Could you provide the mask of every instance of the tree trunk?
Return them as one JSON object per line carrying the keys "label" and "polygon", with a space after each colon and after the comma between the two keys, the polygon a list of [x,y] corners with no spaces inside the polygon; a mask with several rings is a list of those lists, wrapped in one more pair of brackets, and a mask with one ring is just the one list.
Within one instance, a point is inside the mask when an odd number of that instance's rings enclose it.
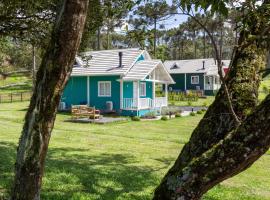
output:
{"label": "tree trunk", "polygon": [[156,46],[157,32],[157,20],[158,19],[154,18],[154,58],[156,58]]}
{"label": "tree trunk", "polygon": [[197,57],[197,49],[196,36],[196,31],[193,32],[193,36],[194,50],[194,59],[198,58]]}
{"label": "tree trunk", "polygon": [[33,64],[32,69],[32,74],[33,88],[34,90],[34,87],[36,79],[36,49],[34,45],[32,45],[32,63],[33,61],[32,66]]}
{"label": "tree trunk", "polygon": [[171,200],[196,200],[201,199],[202,195],[218,183],[241,172],[249,167],[262,155],[269,149],[270,145],[270,94],[263,103],[249,116],[243,122],[241,125],[230,133],[221,141],[211,149],[206,152],[201,156],[193,159],[183,170],[176,174],[174,173],[168,175],[167,184],[162,186],[169,187],[170,191],[170,195],[155,196],[154,199]]}
{"label": "tree trunk", "polygon": [[99,27],[97,31],[97,50],[100,50],[100,36],[101,38],[100,29],[102,28]]}
{"label": "tree trunk", "polygon": [[53,129],[57,110],[62,93],[71,72],[77,50],[78,50],[87,12],[88,4],[88,0],[65,0],[59,13],[55,25],[50,43],[44,56],[40,67],[37,73],[37,77],[35,87],[28,110],[25,117],[25,121],[19,143],[15,167],[15,176],[11,198],[13,200],[39,200],[42,181],[42,176],[44,172],[45,160],[52,129]]}
{"label": "tree trunk", "polygon": [[[189,142],[185,145],[173,166],[166,175],[157,189],[156,189],[154,197],[155,200],[171,200],[176,195],[176,191],[171,186],[172,176],[176,177],[183,172],[186,168],[194,159],[199,157],[217,144],[227,136],[230,131],[234,130],[237,126],[233,117],[230,113],[229,107],[225,97],[224,87],[222,87],[218,93],[215,100],[206,113],[204,117],[193,132]],[[230,70],[226,80],[226,84],[229,90],[233,104],[233,108],[238,117],[242,120],[246,119],[247,114],[253,111],[257,104],[258,90],[260,79],[259,72],[265,63],[265,47],[264,47],[255,41],[247,44],[248,34],[241,34],[239,41],[239,47],[235,50],[235,55],[232,61]],[[195,188],[192,192],[196,193]],[[210,168],[208,172],[212,172]]]}
{"label": "tree trunk", "polygon": [[203,36],[203,48],[204,58],[206,58],[206,34],[204,29]]}
{"label": "tree trunk", "polygon": [[220,45],[220,50],[219,48],[220,54],[219,52],[221,60],[223,59],[223,23],[220,28],[220,43],[219,41]]}

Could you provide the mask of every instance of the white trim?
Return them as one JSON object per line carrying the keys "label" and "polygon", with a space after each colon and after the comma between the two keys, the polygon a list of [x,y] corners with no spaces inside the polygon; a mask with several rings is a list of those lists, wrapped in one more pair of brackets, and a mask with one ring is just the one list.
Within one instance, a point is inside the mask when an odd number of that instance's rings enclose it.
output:
{"label": "white trim", "polygon": [[120,109],[124,108],[123,107],[123,81],[121,78],[120,83]]}
{"label": "white trim", "polygon": [[[139,87],[139,91],[140,89],[139,94],[140,92],[140,98],[141,96],[144,97],[146,96],[146,82],[140,82]],[[145,88],[143,89],[145,90],[141,90],[141,87]],[[141,92],[144,91],[144,93]]]}
{"label": "white trim", "polygon": [[[200,80],[199,81],[199,76],[191,76],[191,84],[196,85],[194,84],[199,84]],[[198,78],[198,81],[194,83],[193,81],[192,83],[192,78]]]}
{"label": "white trim", "polygon": [[90,106],[90,79],[89,81],[90,77],[88,75],[87,78],[87,105]]}
{"label": "white trim", "polygon": [[[111,97],[111,81],[98,81],[98,97]],[[109,94],[107,95],[100,95],[100,84],[107,84],[105,83],[109,83],[110,87],[109,85]]]}
{"label": "white trim", "polygon": [[[138,80],[137,83],[137,110],[140,110],[140,106],[139,108],[140,102],[140,89],[139,91],[140,86],[140,82]],[[138,117],[138,113],[137,111],[137,115]]]}

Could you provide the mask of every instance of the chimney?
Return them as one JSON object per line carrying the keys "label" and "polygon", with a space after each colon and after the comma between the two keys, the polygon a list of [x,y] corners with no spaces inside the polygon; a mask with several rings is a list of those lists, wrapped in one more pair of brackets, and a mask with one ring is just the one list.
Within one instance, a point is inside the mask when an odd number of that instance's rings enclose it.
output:
{"label": "chimney", "polygon": [[205,60],[201,61],[203,62],[203,71],[205,68]]}
{"label": "chimney", "polygon": [[119,52],[118,56],[119,54],[119,66],[117,67],[122,67],[123,66],[122,63],[123,52]]}

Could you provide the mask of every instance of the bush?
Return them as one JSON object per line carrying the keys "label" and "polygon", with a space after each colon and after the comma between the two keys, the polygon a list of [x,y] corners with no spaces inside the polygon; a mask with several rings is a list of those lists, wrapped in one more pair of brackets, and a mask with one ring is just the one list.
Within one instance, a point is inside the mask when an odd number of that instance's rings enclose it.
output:
{"label": "bush", "polygon": [[140,117],[136,116],[135,116],[130,119],[133,121],[140,121],[141,120]]}
{"label": "bush", "polygon": [[203,113],[200,109],[198,112],[197,110],[197,114],[203,114]]}
{"label": "bush", "polygon": [[188,103],[188,106],[192,106],[192,102],[190,101],[186,102]]}
{"label": "bush", "polygon": [[195,112],[191,112],[190,115],[191,116],[195,116],[197,114]]}
{"label": "bush", "polygon": [[152,119],[156,118],[156,113],[157,112],[153,111],[151,112],[150,112],[144,115],[142,118],[148,119]]}
{"label": "bush", "polygon": [[163,116],[162,115],[161,120],[166,121],[168,120],[168,117],[167,116]]}
{"label": "bush", "polygon": [[204,102],[203,105],[203,107],[207,107],[207,102]]}
{"label": "bush", "polygon": [[180,113],[176,113],[175,116],[177,118],[182,117]]}
{"label": "bush", "polygon": [[206,109],[204,108],[200,110],[203,112],[206,112]]}
{"label": "bush", "polygon": [[173,115],[177,113],[181,113],[182,111],[180,108],[176,107],[166,107],[162,109],[162,113],[160,114],[165,115]]}

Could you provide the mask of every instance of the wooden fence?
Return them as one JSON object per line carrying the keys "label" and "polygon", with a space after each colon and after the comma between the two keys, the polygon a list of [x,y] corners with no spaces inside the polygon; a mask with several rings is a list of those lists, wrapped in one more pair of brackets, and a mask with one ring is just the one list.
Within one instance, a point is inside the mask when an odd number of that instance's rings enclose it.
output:
{"label": "wooden fence", "polygon": [[14,93],[0,94],[0,103],[9,103],[16,102],[29,101],[32,95],[32,92],[20,92],[18,93]]}

